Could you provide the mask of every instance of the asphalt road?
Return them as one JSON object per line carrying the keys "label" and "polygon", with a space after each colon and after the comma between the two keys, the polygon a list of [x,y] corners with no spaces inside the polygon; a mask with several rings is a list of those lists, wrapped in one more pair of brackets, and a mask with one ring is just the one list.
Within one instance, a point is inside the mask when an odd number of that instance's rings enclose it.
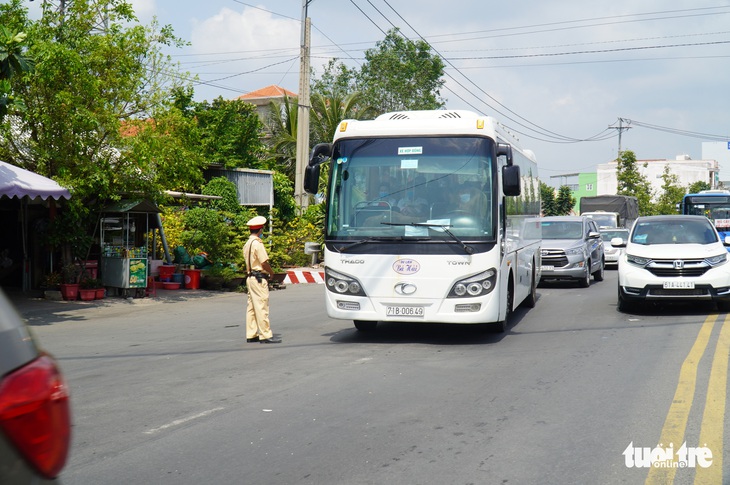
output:
{"label": "asphalt road", "polygon": [[[245,294],[174,291],[173,299],[111,300],[80,306],[41,302],[21,309],[44,347],[58,358],[71,388],[74,422],[72,455],[62,476],[64,484],[407,484],[574,484],[721,483],[730,481],[730,469],[724,431],[728,349],[724,318],[711,306],[698,305],[653,309],[629,315],[616,312],[616,272],[607,270],[606,280],[583,290],[564,283],[540,287],[537,308],[516,311],[506,334],[489,334],[467,326],[383,324],[372,334],[358,333],[349,321],[336,321],[325,316],[323,285],[292,285],[271,295],[272,328],[283,344],[246,343],[243,325]],[[656,448],[665,439],[675,441],[673,452],[683,443],[696,455],[705,442],[713,454],[712,465],[651,472],[644,466],[627,466],[627,454],[637,458],[632,448]]]}

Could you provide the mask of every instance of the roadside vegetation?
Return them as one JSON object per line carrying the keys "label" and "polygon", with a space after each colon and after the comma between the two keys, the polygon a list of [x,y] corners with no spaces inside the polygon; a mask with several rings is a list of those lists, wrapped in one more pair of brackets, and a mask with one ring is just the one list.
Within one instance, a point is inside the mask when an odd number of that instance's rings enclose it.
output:
{"label": "roadside vegetation", "polygon": [[[43,2],[43,16],[38,20],[29,19],[25,0],[11,0],[0,5],[0,62],[0,159],[58,181],[72,192],[72,199],[58,208],[58,216],[41,229],[47,245],[62,252],[63,261],[85,256],[92,243],[99,215],[107,205],[126,197],[147,198],[163,209],[163,223],[170,246],[183,246],[190,255],[204,250],[213,261],[241,264],[241,249],[248,232],[244,223],[259,212],[273,222],[271,259],[275,267],[306,264],[312,257],[303,253],[304,241],[322,241],[323,202],[314,199],[304,212],[295,204],[294,189],[297,118],[297,98],[271,104],[269,116],[262,119],[251,104],[236,100],[195,101],[193,78],[162,52],[164,47],[186,45],[168,25],[138,23],[132,4],[124,0],[74,0],[62,11],[52,2]],[[321,77],[311,79],[310,145],[331,140],[339,121],[344,118],[370,118],[389,109],[437,109],[445,104],[440,95],[444,65],[425,42],[405,40],[395,29],[366,54],[366,61],[357,69],[349,69],[337,61],[330,62]],[[203,171],[209,166],[270,170],[274,172],[274,207],[270,214],[267,207],[240,207],[235,199],[235,187],[226,180],[204,180]],[[168,191],[221,195],[223,199],[210,202],[187,201],[177,202],[164,194]]]}
{"label": "roadside vegetation", "polygon": [[[322,242],[323,201],[312,198],[305,212],[295,205],[294,190],[298,104],[296,98],[271,103],[267,117],[260,118],[253,105],[237,100],[195,101],[193,78],[162,52],[164,46],[185,46],[170,25],[142,25],[136,19],[132,5],[124,0],[75,0],[62,12],[51,2],[43,2],[43,16],[38,20],[29,19],[25,0],[11,0],[0,7],[0,159],[51,178],[72,191],[72,197],[41,230],[48,245],[61,252],[63,262],[87,255],[103,208],[125,197],[147,198],[163,208],[163,222],[170,247],[183,246],[191,255],[204,250],[214,262],[241,264],[241,248],[248,232],[244,223],[257,212],[272,219],[271,256],[275,268],[307,264],[311,257],[303,253],[304,241]],[[365,61],[357,68],[350,68],[335,58],[311,82],[310,145],[331,141],[340,119],[368,119],[390,110],[435,109],[443,107],[444,64],[426,42],[406,40],[395,28],[365,54]],[[704,187],[680,188],[676,176],[666,171],[661,195],[652,194],[648,181],[640,175],[634,153],[624,150],[618,162],[619,194],[637,196],[642,215],[673,213],[682,193]],[[226,180],[204,180],[203,170],[210,166],[274,171],[274,209],[239,206],[234,186]],[[544,215],[568,214],[575,202],[567,185],[555,192],[543,183],[540,188]],[[173,201],[165,191],[220,195],[223,199],[209,202]]]}

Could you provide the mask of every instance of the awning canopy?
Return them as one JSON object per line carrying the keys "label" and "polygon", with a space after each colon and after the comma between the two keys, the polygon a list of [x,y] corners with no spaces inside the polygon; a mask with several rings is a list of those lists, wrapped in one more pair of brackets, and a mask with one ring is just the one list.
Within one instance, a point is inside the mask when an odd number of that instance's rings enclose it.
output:
{"label": "awning canopy", "polygon": [[142,212],[143,213],[160,213],[161,211],[154,203],[146,199],[137,200],[123,199],[122,200],[115,202],[104,208],[103,212],[106,213]]}
{"label": "awning canopy", "polygon": [[51,179],[10,164],[4,162],[0,162],[0,197],[5,196],[12,198],[16,197],[20,199],[27,197],[30,199],[40,198],[44,200],[51,198],[58,200],[62,198],[70,199],[70,194],[68,190],[60,186],[58,183]]}

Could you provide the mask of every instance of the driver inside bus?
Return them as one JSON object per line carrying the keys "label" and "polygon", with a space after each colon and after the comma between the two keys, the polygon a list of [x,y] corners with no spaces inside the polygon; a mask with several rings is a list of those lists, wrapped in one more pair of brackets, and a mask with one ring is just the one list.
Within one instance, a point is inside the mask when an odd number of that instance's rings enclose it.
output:
{"label": "driver inside bus", "polygon": [[477,184],[473,182],[466,182],[459,188],[458,195],[458,210],[466,212],[480,220],[485,220],[488,208],[488,200],[486,194],[480,190]]}

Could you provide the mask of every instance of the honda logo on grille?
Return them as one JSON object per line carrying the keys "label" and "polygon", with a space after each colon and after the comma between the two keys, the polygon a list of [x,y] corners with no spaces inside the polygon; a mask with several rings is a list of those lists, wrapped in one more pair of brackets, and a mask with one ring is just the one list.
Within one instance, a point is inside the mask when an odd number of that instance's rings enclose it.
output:
{"label": "honda logo on grille", "polygon": [[673,264],[674,269],[680,270],[684,268],[684,261],[682,260],[675,260],[674,259]]}

